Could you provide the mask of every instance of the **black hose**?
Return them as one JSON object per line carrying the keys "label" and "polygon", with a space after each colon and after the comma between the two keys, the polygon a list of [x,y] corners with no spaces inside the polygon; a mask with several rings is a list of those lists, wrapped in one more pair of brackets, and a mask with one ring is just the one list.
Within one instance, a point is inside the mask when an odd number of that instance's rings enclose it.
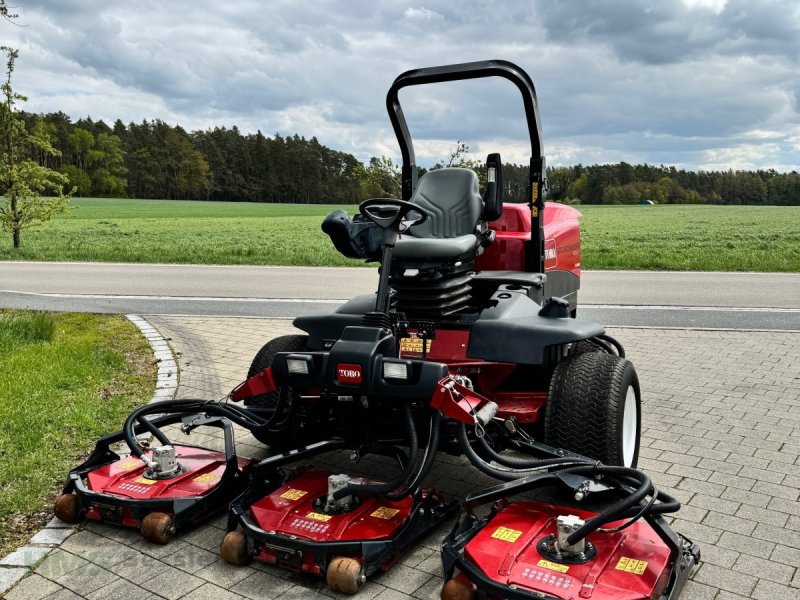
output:
{"label": "black hose", "polygon": [[475,452],[470,443],[468,437],[465,423],[460,423],[457,432],[457,437],[461,448],[468,459],[478,470],[491,477],[504,481],[512,481],[530,475],[535,474],[537,471],[547,467],[564,466],[564,467],[585,464],[589,459],[562,458],[544,459],[541,460],[538,468],[508,470],[496,468],[485,461]]}
{"label": "black hose", "polygon": [[146,429],[163,445],[170,445],[171,443],[164,433],[160,429],[154,425],[145,417],[142,417],[137,420]]}
{"label": "black hose", "polygon": [[606,334],[601,334],[595,337],[598,339],[605,341],[609,343],[616,348],[616,352],[621,358],[625,358],[625,352],[623,347],[621,343],[614,338]]}
{"label": "black hose", "polygon": [[411,494],[416,490],[421,482],[427,475],[431,469],[438,450],[441,422],[441,412],[436,410],[432,412],[428,442],[421,465],[413,479],[409,482],[404,489],[386,495],[385,498],[391,501],[399,501]]}
{"label": "black hose", "polygon": [[545,459],[528,459],[505,456],[498,452],[486,441],[485,436],[481,436],[478,440],[485,452],[491,457],[493,461],[499,464],[512,469],[538,469],[549,466],[562,464],[565,460],[569,460],[573,462],[585,462],[593,464],[595,463],[589,459],[582,461],[574,458],[570,459],[563,458]]}
{"label": "black hose", "polygon": [[[232,422],[249,430],[257,430],[267,427],[269,422],[247,410],[236,406],[201,400],[186,399],[188,400],[176,400],[154,403],[135,409],[126,419],[123,429],[125,440],[134,455],[140,458],[145,454],[137,442],[134,427],[136,422],[140,423],[152,432],[155,428],[152,424],[148,425],[146,414],[188,414],[201,413],[226,417]],[[163,443],[160,437],[155,436]]]}
{"label": "black hose", "polygon": [[388,482],[369,484],[359,484],[351,483],[333,493],[333,499],[338,500],[349,495],[360,494],[375,496],[384,495],[391,492],[411,479],[417,464],[418,448],[418,437],[411,409],[410,402],[404,402],[403,407],[403,413],[405,418],[408,435],[409,451],[409,459],[407,467],[394,479]]}
{"label": "black hose", "polygon": [[595,476],[600,475],[608,475],[613,476],[618,475],[637,480],[640,484],[631,494],[617,502],[596,516],[590,519],[581,527],[567,537],[566,544],[572,545],[585,538],[606,523],[617,520],[621,518],[651,492],[656,493],[649,477],[640,471],[624,467],[600,466],[577,467],[569,470],[571,473]]}

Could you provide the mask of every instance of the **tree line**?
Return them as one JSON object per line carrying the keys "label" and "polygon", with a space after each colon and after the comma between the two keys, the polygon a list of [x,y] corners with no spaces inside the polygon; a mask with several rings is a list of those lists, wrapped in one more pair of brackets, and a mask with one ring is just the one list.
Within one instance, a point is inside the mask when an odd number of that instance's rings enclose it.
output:
{"label": "tree line", "polygon": [[[50,140],[57,153],[32,153],[40,165],[52,168],[66,176],[76,196],[86,196],[292,203],[353,202],[376,196],[396,196],[399,192],[399,167],[386,157],[373,157],[365,166],[351,154],[323,146],[316,138],[243,133],[236,127],[191,131],[156,120],[125,124],[119,119],[112,125],[86,117],[73,122],[68,115],[59,112],[42,115],[21,113],[27,129]],[[613,164],[548,168],[549,200],[593,204],[634,204],[646,199],[658,203],[769,204],[800,205],[800,173],[780,173],[774,170],[689,171],[666,166],[621,164]],[[527,194],[527,165],[505,164],[504,169],[504,200],[524,202]],[[459,165],[481,168],[479,161],[465,159],[469,148],[457,141],[457,150],[432,168]]]}

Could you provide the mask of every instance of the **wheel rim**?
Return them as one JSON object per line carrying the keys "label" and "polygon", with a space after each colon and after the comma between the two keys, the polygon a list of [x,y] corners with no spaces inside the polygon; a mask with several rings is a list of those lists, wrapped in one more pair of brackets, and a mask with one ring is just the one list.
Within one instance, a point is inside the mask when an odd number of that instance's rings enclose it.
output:
{"label": "wheel rim", "polygon": [[633,464],[634,457],[636,449],[638,436],[638,419],[636,398],[636,394],[633,386],[628,386],[625,401],[623,412],[622,443],[622,450],[624,466],[629,467]]}

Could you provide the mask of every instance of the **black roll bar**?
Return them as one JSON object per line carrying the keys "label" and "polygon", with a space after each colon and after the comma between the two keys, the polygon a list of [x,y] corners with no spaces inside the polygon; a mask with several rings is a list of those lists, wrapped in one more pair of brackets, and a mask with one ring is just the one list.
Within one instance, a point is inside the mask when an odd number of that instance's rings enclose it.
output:
{"label": "black roll bar", "polygon": [[410,201],[417,183],[417,169],[412,139],[398,97],[399,90],[409,86],[492,77],[500,77],[511,81],[520,91],[524,106],[531,149],[529,177],[528,204],[531,211],[532,223],[531,240],[526,249],[526,270],[532,272],[544,272],[544,254],[543,215],[545,188],[546,165],[542,147],[542,136],[537,97],[532,80],[524,70],[511,62],[500,60],[490,60],[414,69],[401,74],[394,81],[387,94],[386,103],[390,119],[401,150],[402,160],[402,198]]}

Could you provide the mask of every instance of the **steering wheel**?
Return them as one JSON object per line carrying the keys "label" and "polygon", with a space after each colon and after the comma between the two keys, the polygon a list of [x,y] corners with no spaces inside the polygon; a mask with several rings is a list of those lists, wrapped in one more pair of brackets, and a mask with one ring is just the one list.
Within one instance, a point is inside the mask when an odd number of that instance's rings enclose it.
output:
{"label": "steering wheel", "polygon": [[407,201],[391,198],[371,198],[359,204],[359,213],[383,229],[387,229],[397,226],[398,232],[403,233],[412,227],[427,221],[428,213],[417,205]]}

